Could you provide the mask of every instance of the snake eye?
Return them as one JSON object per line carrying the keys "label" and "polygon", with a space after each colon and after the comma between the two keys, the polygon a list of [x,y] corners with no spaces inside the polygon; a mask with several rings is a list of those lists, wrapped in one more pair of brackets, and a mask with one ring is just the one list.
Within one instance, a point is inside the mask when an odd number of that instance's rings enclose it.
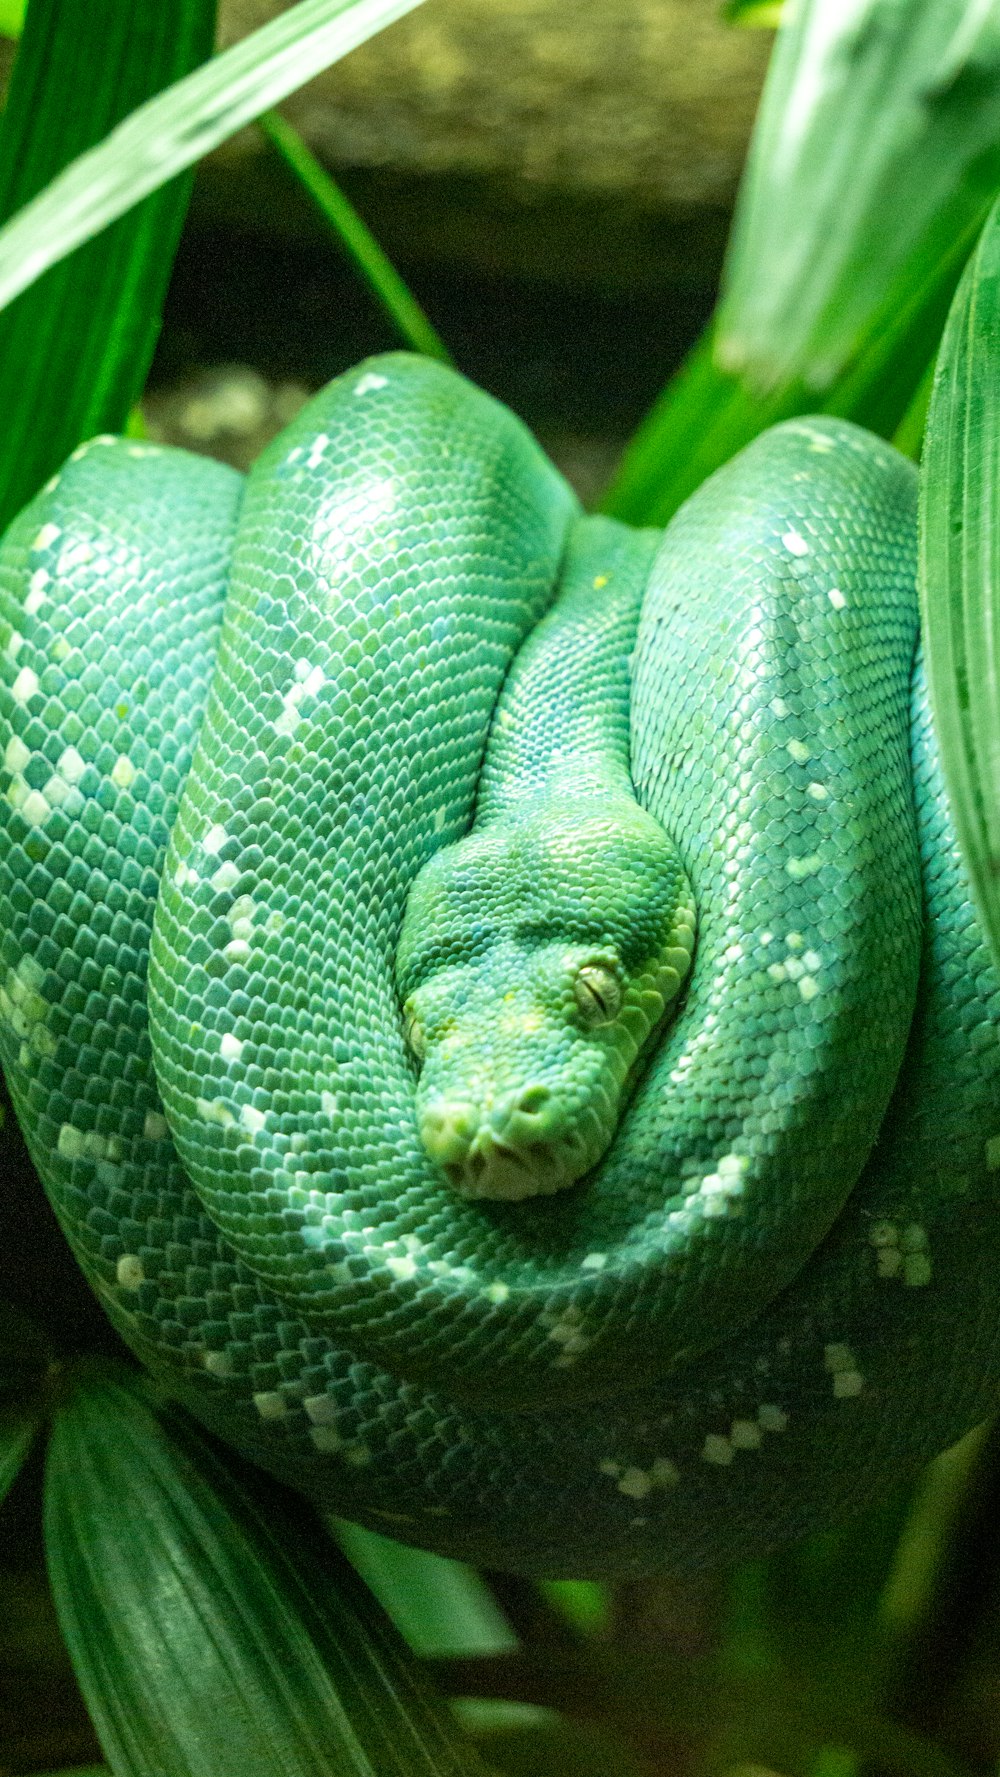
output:
{"label": "snake eye", "polygon": [[411,1012],[406,1011],[406,1041],[412,1053],[418,1061],[423,1061],[426,1051],[426,1040],[423,1026],[418,1018]]}
{"label": "snake eye", "polygon": [[577,1006],[587,1027],[594,1027],[611,1022],[617,1015],[622,1005],[622,990],[618,978],[610,968],[598,963],[583,964],[577,973],[574,982],[574,994]]}

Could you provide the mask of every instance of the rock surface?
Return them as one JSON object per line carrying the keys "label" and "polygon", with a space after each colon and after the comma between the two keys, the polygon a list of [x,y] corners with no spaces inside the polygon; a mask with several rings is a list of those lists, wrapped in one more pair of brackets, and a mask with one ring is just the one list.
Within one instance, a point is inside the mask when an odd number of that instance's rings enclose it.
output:
{"label": "rock surface", "polygon": [[[286,103],[287,114],[329,165],[496,177],[530,189],[594,196],[621,195],[648,208],[729,207],[733,197],[763,77],[772,34],[725,24],[718,0],[576,0],[569,8],[563,0],[429,0],[322,75]],[[233,42],[282,8],[273,0],[222,0],[221,41]],[[259,153],[259,138],[247,132],[223,154]]]}

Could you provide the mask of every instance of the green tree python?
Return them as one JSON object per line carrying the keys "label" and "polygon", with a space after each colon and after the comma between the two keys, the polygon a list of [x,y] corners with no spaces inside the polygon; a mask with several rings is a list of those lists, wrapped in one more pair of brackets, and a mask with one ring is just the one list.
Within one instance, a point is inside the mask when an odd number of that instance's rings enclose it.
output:
{"label": "green tree python", "polygon": [[37,1169],[85,1274],[131,1349],[205,1424],[261,1465],[339,1513],[433,1550],[528,1573],[585,1576],[688,1569],[750,1555],[845,1516],[988,1413],[1000,1392],[1000,1069],[998,984],[969,899],[943,792],[917,647],[915,470],[883,442],[838,419],[794,419],[764,434],[702,486],[661,535],[588,516],[518,419],[452,371],[399,353],[364,362],[320,392],[243,478],[223,466],[144,442],[100,437],[81,447],[11,527],[0,551],[0,1036],[8,1086]]}

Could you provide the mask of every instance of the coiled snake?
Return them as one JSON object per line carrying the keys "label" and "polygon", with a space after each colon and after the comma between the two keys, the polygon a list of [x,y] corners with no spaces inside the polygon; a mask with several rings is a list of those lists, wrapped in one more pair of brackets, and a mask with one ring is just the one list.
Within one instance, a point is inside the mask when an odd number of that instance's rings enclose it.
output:
{"label": "coiled snake", "polygon": [[989,1412],[1000,1391],[998,984],[975,922],[947,815],[916,647],[916,472],[886,445],[843,421],[793,420],[765,434],[705,484],[660,536],[588,517],[517,419],[454,373],[403,353],[367,361],[323,390],[243,478],[179,451],[106,437],[83,446],[10,528],[0,554],[0,1043],[11,1095],[38,1171],[83,1268],[123,1337],[209,1427],[337,1512],[432,1549],[526,1572],[587,1575],[687,1569],[760,1551],[844,1514]]}

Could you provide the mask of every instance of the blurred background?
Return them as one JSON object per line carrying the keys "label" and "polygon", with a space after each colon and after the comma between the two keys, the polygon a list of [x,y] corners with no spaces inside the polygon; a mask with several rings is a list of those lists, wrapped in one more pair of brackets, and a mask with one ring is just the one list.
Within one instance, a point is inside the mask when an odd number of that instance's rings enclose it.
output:
{"label": "blurred background", "polygon": [[[296,94],[283,111],[338,180],[424,307],[463,371],[516,409],[531,424],[586,500],[604,487],[621,447],[702,327],[714,301],[725,240],[772,37],[771,31],[728,26],[713,0],[466,0],[431,0]],[[247,129],[199,167],[190,215],[176,265],[147,406],[152,431],[245,465],[307,392],[363,355],[398,343],[377,305],[259,129]],[[220,38],[230,43],[281,9],[271,0],[222,0]]]}

